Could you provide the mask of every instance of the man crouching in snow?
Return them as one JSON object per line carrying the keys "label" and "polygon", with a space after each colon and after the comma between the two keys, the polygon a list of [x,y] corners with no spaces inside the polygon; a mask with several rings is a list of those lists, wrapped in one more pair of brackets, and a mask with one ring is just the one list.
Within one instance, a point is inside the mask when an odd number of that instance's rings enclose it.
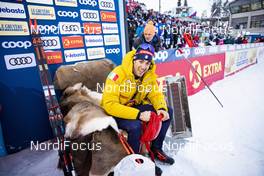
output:
{"label": "man crouching in snow", "polygon": [[[156,81],[157,76],[155,73],[156,66],[153,60],[154,52],[153,46],[149,44],[144,43],[139,46],[137,50],[130,51],[123,59],[122,64],[114,69],[108,76],[105,83],[101,105],[108,114],[114,116],[118,125],[118,127],[128,132],[128,142],[136,154],[140,152],[140,139],[142,127],[142,121],[148,122],[150,120],[151,112],[155,112],[159,115],[163,115],[162,122],[162,126],[159,134],[156,139],[152,142],[151,149],[155,156],[155,158],[165,163],[172,164],[174,163],[174,159],[165,154],[162,149],[163,142],[170,123],[170,116],[172,116],[172,110],[167,107],[164,96],[158,87],[157,80]],[[161,176],[162,170],[156,166],[156,174]]]}

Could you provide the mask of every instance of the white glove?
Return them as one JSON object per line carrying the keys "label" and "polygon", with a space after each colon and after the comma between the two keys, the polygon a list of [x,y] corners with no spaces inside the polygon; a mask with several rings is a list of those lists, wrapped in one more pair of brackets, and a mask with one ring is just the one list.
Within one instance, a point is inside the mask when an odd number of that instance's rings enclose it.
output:
{"label": "white glove", "polygon": [[151,111],[143,111],[145,112],[141,112],[139,118],[141,120],[147,122],[150,120],[151,115]]}
{"label": "white glove", "polygon": [[157,115],[161,115],[160,114],[163,116],[162,121],[165,121],[169,119],[170,118],[168,112],[164,110],[157,110]]}

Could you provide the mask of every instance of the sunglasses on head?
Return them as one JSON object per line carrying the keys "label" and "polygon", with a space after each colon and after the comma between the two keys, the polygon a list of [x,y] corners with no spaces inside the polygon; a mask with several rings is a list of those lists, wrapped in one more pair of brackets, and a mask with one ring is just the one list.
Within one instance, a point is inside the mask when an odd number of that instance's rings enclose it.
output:
{"label": "sunglasses on head", "polygon": [[154,48],[151,44],[144,43],[142,44],[137,48],[139,49],[148,50],[154,54],[155,53],[155,49]]}

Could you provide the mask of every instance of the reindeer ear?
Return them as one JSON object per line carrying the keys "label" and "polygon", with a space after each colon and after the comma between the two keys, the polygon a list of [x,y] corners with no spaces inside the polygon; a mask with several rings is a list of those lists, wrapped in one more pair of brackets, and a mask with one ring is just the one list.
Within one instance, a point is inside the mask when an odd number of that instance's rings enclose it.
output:
{"label": "reindeer ear", "polygon": [[72,94],[76,92],[76,91],[81,89],[82,85],[82,83],[78,83],[73,86],[66,88],[64,92],[63,91],[63,96],[66,96],[67,98],[67,96]]}

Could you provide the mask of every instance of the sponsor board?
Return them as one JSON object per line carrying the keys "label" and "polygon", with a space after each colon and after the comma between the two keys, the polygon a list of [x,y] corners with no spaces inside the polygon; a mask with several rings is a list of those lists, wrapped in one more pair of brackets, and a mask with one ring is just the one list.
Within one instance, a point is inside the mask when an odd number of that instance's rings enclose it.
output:
{"label": "sponsor board", "polygon": [[54,7],[44,6],[28,5],[28,9],[30,18],[32,19],[36,19],[51,20],[55,20],[56,18]]}
{"label": "sponsor board", "polygon": [[95,7],[97,5],[97,1],[95,0],[79,0],[79,2],[81,5],[85,5]]}
{"label": "sponsor board", "polygon": [[63,62],[62,56],[62,52],[60,51],[45,51],[45,53],[48,65],[49,64],[59,64]]}
{"label": "sponsor board", "polygon": [[30,41],[5,41],[3,42],[2,42],[1,46],[6,49],[10,49],[19,48],[27,49],[31,47],[32,46],[32,42]]}
{"label": "sponsor board", "polygon": [[116,22],[117,21],[116,12],[101,11],[100,10],[101,21],[108,22]]}
{"label": "sponsor board", "polygon": [[25,35],[29,35],[29,31],[27,22],[21,21],[0,21],[0,37],[1,35],[4,36],[12,36]]}
{"label": "sponsor board", "polygon": [[102,32],[101,24],[99,23],[83,23],[84,33],[87,34],[101,34]]}
{"label": "sponsor board", "polygon": [[77,7],[77,0],[55,0],[55,4],[59,6],[64,6],[73,7]]}
{"label": "sponsor board", "polygon": [[119,45],[120,44],[119,35],[104,35],[104,42],[106,46],[111,45]]}
{"label": "sponsor board", "polygon": [[16,54],[8,55],[4,55],[5,62],[7,70],[18,69],[31,67],[35,67],[36,65],[35,57],[34,53],[26,53],[22,54]]}
{"label": "sponsor board", "polygon": [[92,59],[105,58],[105,52],[104,47],[99,47],[95,48],[88,48],[87,51],[88,59]]}
{"label": "sponsor board", "polygon": [[115,5],[113,0],[100,0],[98,1],[99,5],[99,8],[105,10],[115,10]]}
{"label": "sponsor board", "polygon": [[81,28],[80,23],[76,22],[59,22],[59,27],[61,35],[62,34],[81,34]]}
{"label": "sponsor board", "polygon": [[231,51],[224,53],[226,54],[225,71],[225,76],[228,76],[237,72],[249,66],[250,65],[255,64],[257,60],[257,52],[258,52],[257,48],[251,48],[249,49],[239,50],[235,51]]}
{"label": "sponsor board", "polygon": [[72,11],[64,11],[61,10],[57,11],[58,16],[62,17],[66,17],[73,18],[73,19],[78,17],[79,16],[78,12]]}
{"label": "sponsor board", "polygon": [[85,35],[85,43],[86,47],[95,46],[103,46],[104,42],[103,44],[103,39],[102,35]]}
{"label": "sponsor board", "polygon": [[67,49],[70,48],[79,48],[84,47],[83,37],[81,36],[69,36],[65,37],[62,37],[62,39],[63,47]]}
{"label": "sponsor board", "polygon": [[105,50],[106,54],[119,54],[121,50],[119,49],[121,48],[109,48]]}
{"label": "sponsor board", "polygon": [[60,41],[58,36],[49,36],[47,37],[41,37],[41,39],[43,43],[43,49],[46,50],[56,49],[60,49],[61,47]]}
{"label": "sponsor board", "polygon": [[42,35],[53,34],[59,34],[60,30],[59,32],[59,27],[55,25],[37,25],[37,29],[34,29],[36,28],[32,25],[30,29],[31,33],[34,31],[37,33],[38,33]]}
{"label": "sponsor board", "polygon": [[70,50],[64,50],[64,55],[66,63],[67,62],[79,61],[86,60],[86,54],[84,49],[72,49]]}
{"label": "sponsor board", "polygon": [[201,79],[193,69],[191,68],[193,67],[203,78],[209,85],[216,81],[220,80],[224,78],[225,55],[225,54],[221,53],[223,54],[218,54],[203,56],[192,58],[190,60],[192,64],[192,66],[188,62],[183,59],[178,60],[170,62],[166,62],[157,64],[157,68],[156,72],[160,78],[160,80],[164,80],[165,77],[175,76],[177,75],[181,75],[185,76],[187,85],[188,95],[192,95],[203,89],[205,86],[202,81]]}
{"label": "sponsor board", "polygon": [[0,18],[24,18],[22,19],[26,18],[25,10],[23,5],[22,4],[14,3],[0,2]]}
{"label": "sponsor board", "polygon": [[99,14],[97,10],[89,10],[81,9],[80,12],[81,16],[81,20],[84,21],[99,21]]}
{"label": "sponsor board", "polygon": [[25,0],[28,2],[33,3],[44,4],[53,5],[53,0]]}
{"label": "sponsor board", "polygon": [[104,34],[118,33],[118,28],[117,23],[102,23],[102,29]]}

